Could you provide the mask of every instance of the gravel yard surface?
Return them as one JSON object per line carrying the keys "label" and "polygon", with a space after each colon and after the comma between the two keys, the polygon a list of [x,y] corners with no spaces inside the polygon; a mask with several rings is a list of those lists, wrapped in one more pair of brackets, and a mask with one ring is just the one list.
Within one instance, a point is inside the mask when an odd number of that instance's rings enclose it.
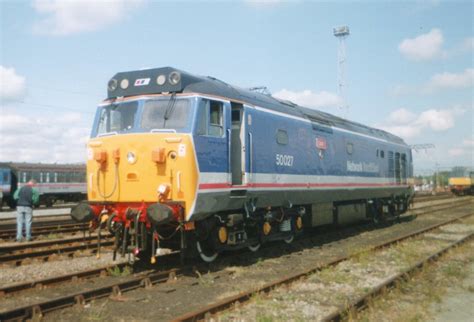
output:
{"label": "gravel yard surface", "polygon": [[[411,217],[406,217],[401,224],[396,224],[375,230],[368,227],[365,231],[351,231],[343,233],[333,233],[332,237],[315,235],[310,241],[305,240],[289,245],[274,243],[264,247],[257,253],[243,252],[231,253],[210,265],[208,270],[179,278],[172,283],[161,284],[149,289],[141,289],[123,294],[120,302],[108,299],[96,301],[83,308],[72,308],[46,315],[44,319],[50,321],[87,321],[96,320],[109,321],[124,320],[167,321],[177,316],[227,297],[297,272],[305,270],[319,263],[324,263],[345,254],[361,251],[370,246],[416,230],[471,210],[472,206],[468,205],[448,211],[421,216],[415,220]],[[393,272],[390,264],[384,263],[380,271],[362,266],[354,276],[364,276],[367,280],[366,284],[358,283],[348,287],[348,291],[358,291],[372,285]],[[423,244],[425,249],[448,242],[436,239]],[[306,309],[309,313],[313,309],[307,306]],[[338,285],[333,283],[333,287],[347,287]],[[250,320],[255,320],[255,316],[249,316]],[[368,273],[372,278],[367,279]]]}
{"label": "gravel yard surface", "polygon": [[472,322],[474,315],[474,262],[471,262],[467,267],[467,276],[461,285],[455,285],[448,289],[447,293],[443,296],[439,302],[431,305],[431,312],[434,317],[433,322],[457,321],[458,322]]}
{"label": "gravel yard surface", "polygon": [[[436,234],[434,233],[428,238],[422,237],[405,242],[385,250],[364,254],[314,274],[306,279],[287,287],[279,288],[268,296],[252,302],[241,308],[228,313],[220,317],[222,321],[281,320],[306,320],[316,321],[321,320],[339,307],[345,307],[354,300],[406,270],[416,263],[444,248],[450,244],[445,238],[435,239]],[[466,232],[455,234],[457,240],[466,237],[467,233],[474,232],[474,225],[465,227]]]}
{"label": "gravel yard surface", "polygon": [[26,282],[69,274],[89,269],[97,268],[108,265],[125,261],[119,257],[115,262],[112,259],[112,253],[106,253],[104,252],[98,260],[94,254],[94,256],[88,255],[82,256],[78,254],[78,257],[70,258],[66,256],[62,258],[58,256],[57,260],[49,262],[38,262],[27,265],[23,265],[16,267],[2,267],[0,270],[0,284],[3,286],[22,282]]}

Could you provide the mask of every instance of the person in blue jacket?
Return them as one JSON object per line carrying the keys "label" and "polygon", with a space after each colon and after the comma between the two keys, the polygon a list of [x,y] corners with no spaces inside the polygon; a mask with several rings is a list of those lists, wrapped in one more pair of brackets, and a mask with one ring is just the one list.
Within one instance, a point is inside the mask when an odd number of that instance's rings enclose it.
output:
{"label": "person in blue jacket", "polygon": [[39,192],[34,187],[36,182],[33,178],[25,185],[16,190],[14,194],[14,198],[17,203],[17,230],[16,241],[19,242],[23,240],[23,224],[25,227],[25,235],[26,241],[31,241],[31,229],[33,206],[39,204]]}

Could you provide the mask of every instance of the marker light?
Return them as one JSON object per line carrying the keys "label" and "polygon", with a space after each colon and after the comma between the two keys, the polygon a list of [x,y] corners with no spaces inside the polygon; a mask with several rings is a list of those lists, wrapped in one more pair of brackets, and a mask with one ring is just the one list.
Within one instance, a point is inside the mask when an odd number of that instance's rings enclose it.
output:
{"label": "marker light", "polygon": [[166,80],[166,76],[164,75],[160,75],[158,76],[156,81],[158,85],[162,85],[164,84]]}
{"label": "marker light", "polygon": [[129,85],[129,83],[128,79],[123,79],[120,83],[120,87],[123,89],[127,89]]}
{"label": "marker light", "polygon": [[115,91],[117,87],[117,83],[118,84],[116,79],[111,79],[108,83],[108,89],[111,91]]}
{"label": "marker light", "polygon": [[127,155],[127,159],[128,163],[133,164],[137,161],[136,155],[132,152],[128,152]]}
{"label": "marker light", "polygon": [[174,71],[170,73],[168,79],[170,84],[173,85],[177,85],[180,81],[180,79],[181,77],[179,72]]}

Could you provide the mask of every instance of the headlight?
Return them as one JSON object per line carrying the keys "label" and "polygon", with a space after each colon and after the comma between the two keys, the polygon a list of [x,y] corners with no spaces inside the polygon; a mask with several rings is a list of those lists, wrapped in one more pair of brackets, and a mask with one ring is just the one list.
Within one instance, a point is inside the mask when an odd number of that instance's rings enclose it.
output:
{"label": "headlight", "polygon": [[167,193],[167,192],[169,188],[170,187],[166,184],[163,184],[159,185],[158,189],[158,193],[163,194]]}
{"label": "headlight", "polygon": [[128,152],[127,155],[127,159],[128,163],[133,164],[137,161],[136,155],[132,152]]}
{"label": "headlight", "polygon": [[156,81],[158,85],[162,85],[164,84],[166,80],[166,76],[164,75],[160,75],[158,76]]}
{"label": "headlight", "polygon": [[108,83],[108,88],[110,91],[114,91],[117,87],[117,80],[115,79],[111,79]]}
{"label": "headlight", "polygon": [[123,89],[127,89],[129,85],[129,83],[128,79],[123,79],[120,83],[120,87]]}
{"label": "headlight", "polygon": [[181,77],[179,72],[174,71],[169,74],[169,78],[168,79],[170,84],[173,85],[177,85],[180,81],[180,79]]}

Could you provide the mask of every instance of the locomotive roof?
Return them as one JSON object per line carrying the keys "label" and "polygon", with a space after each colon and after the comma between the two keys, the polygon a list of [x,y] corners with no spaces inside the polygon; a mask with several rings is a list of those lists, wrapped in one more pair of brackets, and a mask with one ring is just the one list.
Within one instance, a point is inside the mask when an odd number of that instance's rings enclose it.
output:
{"label": "locomotive roof", "polygon": [[109,82],[108,87],[108,99],[130,96],[147,94],[168,93],[197,93],[220,96],[262,107],[285,114],[301,117],[325,126],[340,128],[375,137],[399,144],[406,144],[401,138],[382,130],[373,128],[362,124],[344,119],[328,113],[313,109],[300,106],[292,102],[276,98],[272,96],[231,85],[213,77],[207,76],[198,76],[170,67],[159,68],[117,73]]}
{"label": "locomotive roof", "polygon": [[85,164],[58,164],[36,163],[14,162],[0,162],[0,168],[10,168],[15,170],[32,171],[42,170],[47,171],[85,171]]}

